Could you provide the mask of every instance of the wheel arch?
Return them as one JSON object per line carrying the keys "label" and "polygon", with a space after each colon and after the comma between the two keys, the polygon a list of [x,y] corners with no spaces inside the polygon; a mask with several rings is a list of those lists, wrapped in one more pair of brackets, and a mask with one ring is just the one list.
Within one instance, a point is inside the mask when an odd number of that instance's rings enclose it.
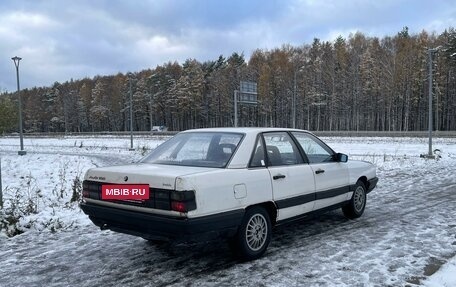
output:
{"label": "wheel arch", "polygon": [[361,181],[364,185],[364,186],[367,190],[369,184],[366,176],[362,176],[360,177],[359,177],[357,181]]}
{"label": "wheel arch", "polygon": [[276,223],[277,217],[277,208],[275,204],[271,201],[266,202],[260,203],[253,205],[249,206],[245,209],[247,210],[251,208],[259,206],[265,208],[270,218],[271,224],[273,227]]}

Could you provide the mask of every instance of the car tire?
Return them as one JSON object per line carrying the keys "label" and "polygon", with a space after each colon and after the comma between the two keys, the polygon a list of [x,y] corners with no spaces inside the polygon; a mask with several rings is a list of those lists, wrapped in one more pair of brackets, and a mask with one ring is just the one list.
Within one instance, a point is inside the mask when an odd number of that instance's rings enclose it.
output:
{"label": "car tire", "polygon": [[348,218],[351,219],[359,218],[363,213],[365,209],[367,196],[366,195],[366,188],[363,182],[359,181],[355,184],[355,189],[351,198],[348,204],[342,207],[343,214]]}
{"label": "car tire", "polygon": [[262,207],[257,206],[247,209],[242,222],[238,229],[238,232],[232,240],[230,244],[241,260],[246,261],[257,259],[264,254],[270,242],[272,228],[270,218],[268,212]]}

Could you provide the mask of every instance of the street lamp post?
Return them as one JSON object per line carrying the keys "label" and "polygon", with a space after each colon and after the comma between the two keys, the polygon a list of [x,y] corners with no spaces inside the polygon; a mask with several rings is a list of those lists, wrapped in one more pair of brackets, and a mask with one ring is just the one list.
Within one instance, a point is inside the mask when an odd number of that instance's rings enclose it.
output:
{"label": "street lamp post", "polygon": [[18,151],[18,155],[26,155],[26,151],[24,150],[23,143],[23,131],[22,112],[22,101],[20,91],[19,72],[19,63],[22,58],[16,56],[12,58],[16,68],[17,84],[18,101],[19,105],[19,124],[20,144],[20,151]]}
{"label": "street lamp post", "polygon": [[428,129],[429,138],[428,143],[428,154],[424,157],[429,158],[436,158],[433,154],[432,147],[432,140],[433,118],[432,110],[433,103],[432,105],[433,89],[433,59],[432,55],[439,50],[440,46],[439,47],[433,48],[428,49],[429,63],[429,79],[428,88],[429,98],[428,102],[429,106]]}
{"label": "street lamp post", "polygon": [[129,80],[129,96],[130,114],[130,151],[134,151],[133,144],[133,111],[132,94],[132,82],[131,84],[132,78],[131,80],[132,74],[130,73],[128,74]]}

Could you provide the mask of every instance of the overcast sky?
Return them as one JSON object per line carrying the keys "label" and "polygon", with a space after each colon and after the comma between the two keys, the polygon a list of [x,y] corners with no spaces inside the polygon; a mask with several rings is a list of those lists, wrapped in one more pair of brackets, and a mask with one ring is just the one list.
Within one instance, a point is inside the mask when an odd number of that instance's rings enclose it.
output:
{"label": "overcast sky", "polygon": [[247,59],[254,49],[279,47],[286,43],[297,45],[311,42],[315,37],[325,40],[333,40],[339,35],[346,37],[352,32],[360,31],[370,36],[394,35],[407,25],[413,34],[424,30],[439,33],[450,26],[456,27],[456,1],[422,0],[374,0],[370,1],[292,0],[252,0],[158,0],[144,1],[84,0],[27,0],[0,0],[0,91],[16,91],[15,67],[10,57],[17,56],[24,58],[20,63],[21,88],[50,85],[56,81],[63,82],[68,80],[146,69],[171,61],[183,62],[186,58],[195,58],[200,61],[214,60],[221,54],[228,56],[235,52],[243,52]]}

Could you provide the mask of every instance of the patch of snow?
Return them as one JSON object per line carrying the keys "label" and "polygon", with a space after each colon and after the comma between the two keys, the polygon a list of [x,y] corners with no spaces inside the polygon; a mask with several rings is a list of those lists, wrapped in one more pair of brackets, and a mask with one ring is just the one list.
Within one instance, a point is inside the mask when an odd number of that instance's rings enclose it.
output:
{"label": "patch of snow", "polygon": [[454,257],[447,263],[438,271],[432,275],[426,280],[422,282],[423,286],[430,287],[452,287],[456,286],[456,257]]}
{"label": "patch of snow", "polygon": [[453,206],[456,201],[456,139],[434,139],[434,148],[441,149],[441,158],[437,160],[421,159],[418,155],[427,151],[427,139],[411,138],[345,138],[327,137],[323,138],[334,150],[348,154],[350,158],[371,161],[378,166],[379,186],[369,195],[365,214],[357,220],[347,220],[340,211],[333,211],[316,218],[277,228],[273,234],[272,242],[263,258],[250,262],[240,263],[233,259],[225,242],[213,241],[198,245],[154,245],[140,238],[107,231],[101,231],[81,212],[76,203],[70,203],[72,180],[83,175],[88,168],[137,161],[147,151],[167,138],[146,138],[135,141],[136,152],[129,151],[129,137],[66,137],[62,138],[34,138],[25,140],[26,156],[17,156],[18,138],[0,138],[4,195],[8,202],[19,192],[20,198],[35,200],[37,212],[23,216],[18,224],[23,234],[7,238],[4,231],[0,231],[0,286],[98,286],[177,286],[188,285],[249,286],[256,285],[279,286],[395,286],[426,284],[430,286],[455,286],[452,276],[456,263],[454,258],[426,281],[430,269],[437,269],[456,253],[456,213]]}
{"label": "patch of snow", "polygon": [[[127,153],[130,147],[130,137],[124,136],[64,136],[62,137],[49,137],[45,138],[27,137],[24,138],[24,149],[28,152],[70,153],[75,154],[115,154],[123,155],[132,154],[132,152]],[[170,136],[134,136],[133,146],[136,152],[143,154],[151,150],[164,141]],[[19,137],[4,137],[0,139],[0,152],[14,151],[17,152],[19,145]]]}

